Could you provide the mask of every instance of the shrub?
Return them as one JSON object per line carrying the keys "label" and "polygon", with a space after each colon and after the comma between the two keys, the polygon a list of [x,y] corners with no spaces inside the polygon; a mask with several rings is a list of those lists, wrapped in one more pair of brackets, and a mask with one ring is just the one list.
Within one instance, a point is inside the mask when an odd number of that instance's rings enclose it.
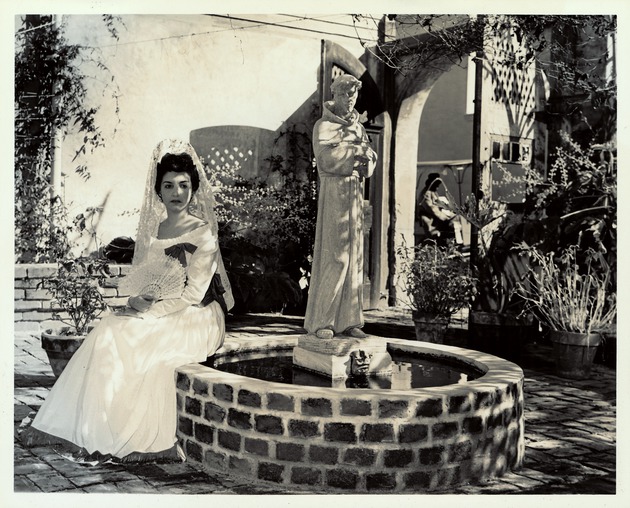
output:
{"label": "shrub", "polygon": [[58,313],[53,313],[53,318],[71,327],[69,333],[81,335],[86,333],[88,327],[107,307],[99,286],[111,275],[107,261],[103,259],[79,257],[60,262],[56,276],[45,280],[39,285],[51,293],[54,305],[66,313],[70,317],[64,318]]}
{"label": "shrub", "polygon": [[403,260],[403,287],[406,297],[402,301],[415,312],[421,314],[448,317],[470,303],[476,291],[476,279],[472,276],[468,262],[452,243],[443,248],[433,242],[429,242],[411,249],[404,247],[398,251]]}
{"label": "shrub", "polygon": [[293,129],[286,133],[289,155],[288,160],[278,154],[267,158],[271,170],[266,178],[245,179],[239,174],[240,168],[237,163],[208,169],[208,179],[215,189],[216,211],[219,226],[219,235],[227,271],[235,293],[236,309],[257,311],[268,310],[278,311],[301,306],[310,273],[311,253],[314,241],[317,210],[317,175],[310,158],[310,137]]}

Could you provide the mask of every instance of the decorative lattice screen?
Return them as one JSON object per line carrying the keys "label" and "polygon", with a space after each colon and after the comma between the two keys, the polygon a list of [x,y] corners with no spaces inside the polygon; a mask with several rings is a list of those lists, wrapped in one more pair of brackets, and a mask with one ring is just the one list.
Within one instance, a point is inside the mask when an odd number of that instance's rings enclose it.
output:
{"label": "decorative lattice screen", "polygon": [[534,110],[536,105],[535,88],[535,75],[533,64],[523,65],[522,61],[523,53],[517,42],[511,38],[506,37],[501,39],[495,39],[495,52],[491,61],[493,94],[494,100],[499,103],[518,107],[523,110]]}
{"label": "decorative lattice screen", "polygon": [[334,82],[336,78],[344,74],[348,73],[346,70],[339,66],[335,64],[332,64],[331,73],[331,82]]}
{"label": "decorative lattice screen", "polygon": [[242,149],[237,146],[229,148],[218,148],[213,146],[210,151],[206,159],[207,164],[214,169],[219,169],[227,165],[240,167],[247,166],[249,161],[253,158],[254,152],[250,149]]}

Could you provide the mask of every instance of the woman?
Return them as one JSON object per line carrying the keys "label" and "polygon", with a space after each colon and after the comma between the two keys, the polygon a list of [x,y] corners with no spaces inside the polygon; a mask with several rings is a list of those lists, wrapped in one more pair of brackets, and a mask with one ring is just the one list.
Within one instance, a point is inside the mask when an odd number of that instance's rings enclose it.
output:
{"label": "woman", "polygon": [[143,294],[131,295],[126,310],[105,316],[88,336],[66,367],[33,421],[27,444],[56,437],[74,444],[90,454],[100,454],[127,460],[183,456],[176,446],[176,396],[174,372],[177,367],[189,363],[203,361],[223,344],[225,332],[225,313],[234,304],[219,249],[212,192],[198,157],[189,143],[168,139],[159,144],[153,154],[141,211],[133,263],[135,270],[158,263],[166,256],[177,259],[184,267],[186,278],[179,297],[156,301]]}
{"label": "woman", "polygon": [[459,217],[453,211],[448,199],[444,196],[441,196],[438,191],[443,182],[438,173],[430,173],[427,177],[424,188],[421,193],[421,198],[418,207],[418,215],[425,231],[428,237],[434,240],[440,245],[445,245],[447,240],[454,236],[457,244],[462,244],[461,225],[459,221]]}

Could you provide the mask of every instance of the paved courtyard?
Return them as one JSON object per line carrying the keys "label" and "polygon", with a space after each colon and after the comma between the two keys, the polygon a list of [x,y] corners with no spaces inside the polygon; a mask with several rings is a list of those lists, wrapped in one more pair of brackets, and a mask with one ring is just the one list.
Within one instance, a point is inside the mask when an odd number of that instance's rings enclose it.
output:
{"label": "paved courtyard", "polygon": [[[617,485],[616,423],[617,419],[616,370],[601,364],[595,364],[591,379],[583,381],[571,381],[554,376],[550,346],[543,344],[528,344],[521,365],[525,372],[525,459],[523,468],[486,483],[463,486],[447,494],[622,494]],[[210,473],[191,463],[158,463],[128,464],[75,462],[52,446],[25,449],[17,437],[18,427],[25,424],[41,404],[54,381],[47,359],[39,343],[39,338],[24,331],[15,335],[14,409],[14,493],[39,493],[43,492],[190,494],[298,494],[268,485],[256,485],[225,475]],[[251,315],[232,319],[228,324],[228,336],[255,337],[271,334],[293,334],[302,332],[302,319],[272,315]],[[413,325],[406,314],[378,311],[366,312],[366,332],[378,335],[406,338],[413,338]],[[455,321],[452,331],[454,344],[464,331]],[[606,497],[608,504],[614,500]]]}

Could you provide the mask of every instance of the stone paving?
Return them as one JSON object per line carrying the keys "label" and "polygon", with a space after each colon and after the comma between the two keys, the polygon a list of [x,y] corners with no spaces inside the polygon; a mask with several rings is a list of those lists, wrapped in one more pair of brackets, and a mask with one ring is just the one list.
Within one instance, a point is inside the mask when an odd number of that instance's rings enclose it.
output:
{"label": "stone paving", "polygon": [[[616,370],[596,363],[590,380],[572,381],[554,376],[549,344],[528,344],[521,364],[525,373],[525,459],[523,468],[486,483],[463,486],[447,494],[617,494],[616,441],[617,406],[616,401]],[[39,337],[23,331],[15,335],[14,408],[14,493],[66,492],[99,493],[216,494],[299,494],[270,485],[256,485],[229,476],[206,472],[200,466],[190,463],[154,463],[134,464],[77,462],[53,446],[24,448],[18,438],[18,428],[29,420],[41,404],[54,381],[47,359],[39,344]],[[273,315],[249,315],[232,318],[228,323],[228,336],[251,337],[272,334],[293,334],[302,332],[302,319]],[[413,339],[413,325],[405,313],[373,311],[366,313],[366,332],[374,334]],[[464,330],[456,320],[453,327],[454,346]]]}

